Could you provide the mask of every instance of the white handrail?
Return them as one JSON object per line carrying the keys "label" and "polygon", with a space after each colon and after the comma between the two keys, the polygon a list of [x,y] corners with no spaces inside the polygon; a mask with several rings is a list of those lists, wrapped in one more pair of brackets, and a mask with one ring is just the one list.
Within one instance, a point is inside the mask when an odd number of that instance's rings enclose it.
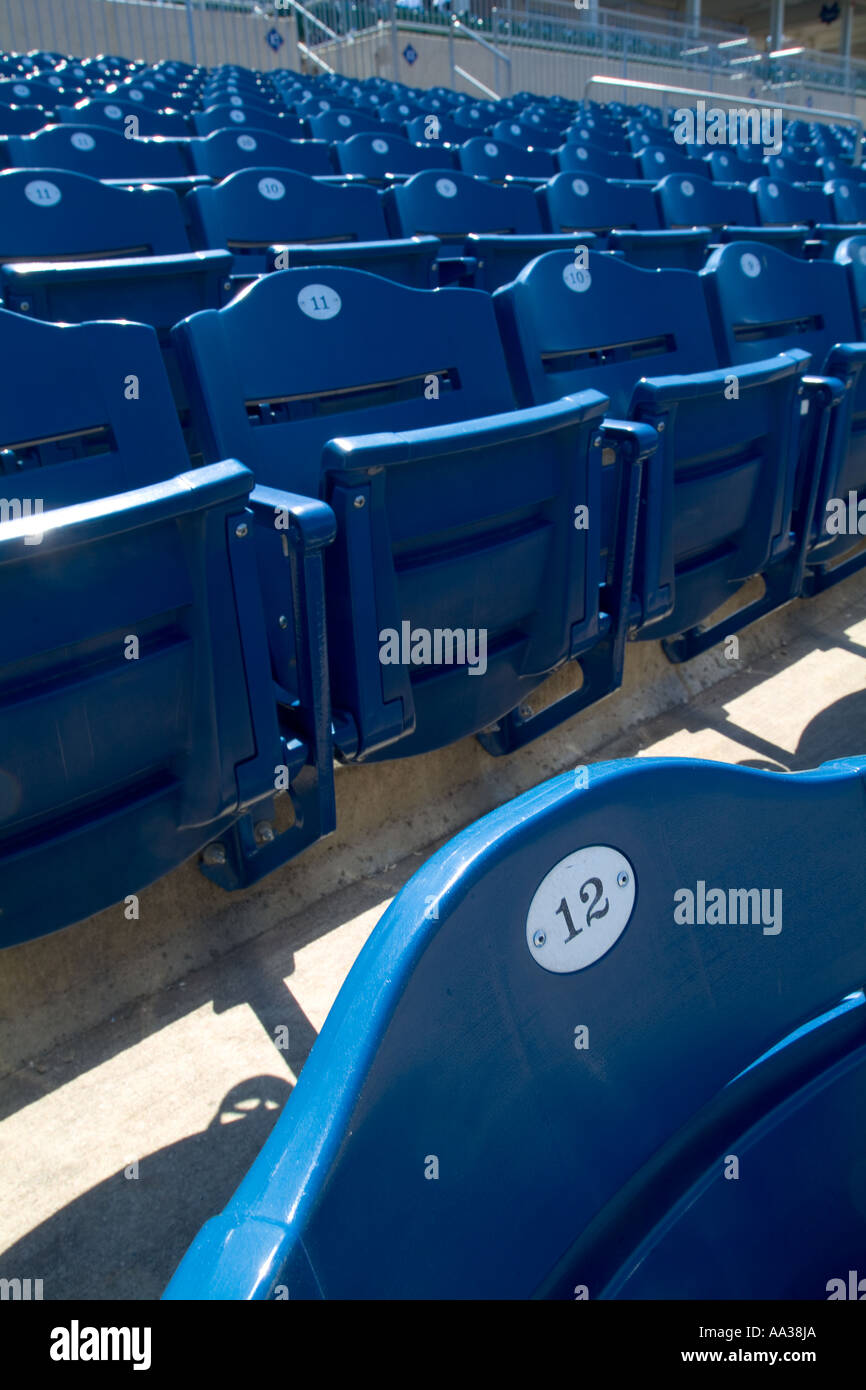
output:
{"label": "white handrail", "polygon": [[511,67],[511,57],[483,38],[468,26],[462,22],[454,15],[451,20],[452,27],[465,34],[493,54],[496,58],[504,61]]}
{"label": "white handrail", "polygon": [[453,70],[467,81],[471,83],[491,99],[496,100],[500,99],[499,94],[488,87],[475,77],[459,66],[455,64]]}
{"label": "white handrail", "polygon": [[314,24],[333,41],[343,42],[345,38],[329,27],[297,0],[276,0],[276,10],[292,9],[303,16],[308,22]]}
{"label": "white handrail", "polygon": [[336,70],[332,67],[313,50],[307,45],[300,40],[297,40],[297,48],[300,53],[318,65],[323,70],[331,75],[335,75]]}

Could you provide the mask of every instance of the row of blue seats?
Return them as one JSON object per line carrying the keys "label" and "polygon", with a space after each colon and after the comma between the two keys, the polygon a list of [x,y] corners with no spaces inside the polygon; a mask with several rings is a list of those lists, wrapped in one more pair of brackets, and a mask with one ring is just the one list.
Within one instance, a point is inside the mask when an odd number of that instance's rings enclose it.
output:
{"label": "row of blue seats", "polygon": [[493,184],[455,172],[426,171],[380,194],[368,186],[338,186],[279,168],[253,168],[232,175],[215,187],[196,187],[180,201],[168,189],[112,187],[86,176],[53,169],[22,169],[0,173],[0,295],[6,307],[56,321],[119,315],[148,322],[163,331],[198,307],[217,307],[250,276],[291,265],[339,264],[373,271],[418,288],[459,283],[492,291],[512,279],[530,259],[548,249],[583,246],[620,252],[633,263],[655,268],[700,269],[713,245],[746,237],[799,254],[829,258],[861,225],[813,221],[842,200],[842,189],[819,194],[758,180],[754,193],[668,176],[656,189],[561,175],[539,188]]}
{"label": "row of blue seats", "polygon": [[[0,455],[7,521],[0,525],[0,583],[12,622],[1,668],[3,940],[7,945],[75,921],[137,890],[198,851],[205,874],[229,889],[254,881],[334,828],[333,757],[365,762],[423,753],[475,732],[490,753],[508,753],[619,687],[627,637],[664,641],[673,660],[686,659],[778,605],[842,579],[864,561],[856,518],[866,487],[862,328],[842,264],[798,261],[758,243],[733,243],[715,252],[705,272],[646,272],[606,253],[548,252],[492,297],[465,289],[418,291],[343,267],[289,270],[257,279],[227,307],[192,314],[171,333],[202,466],[191,466],[153,329],[126,323],[58,327],[2,310],[4,439]],[[526,708],[549,674],[570,661],[579,665],[583,683],[543,709]],[[717,624],[711,615],[757,575],[765,592]],[[827,520],[840,498],[855,529]],[[852,247],[851,272],[863,275],[864,240]]]}
{"label": "row of blue seats", "polygon": [[402,132],[372,128],[340,132],[339,120],[355,121],[344,113],[331,113],[310,123],[312,129],[257,122],[239,134],[231,127],[219,127],[207,138],[156,137],[145,129],[131,137],[116,124],[44,125],[38,112],[32,116],[22,110],[18,115],[27,115],[25,134],[0,130],[0,160],[8,166],[55,165],[96,173],[96,177],[183,178],[198,174],[218,179],[248,163],[257,150],[254,162],[280,164],[315,174],[343,173],[378,179],[403,175],[427,167],[455,167],[490,178],[546,179],[561,170],[627,181],[657,181],[668,173],[679,172],[725,184],[750,184],[763,174],[780,182],[819,184],[834,178],[862,185],[864,173],[833,159],[822,159],[809,168],[772,156],[762,164],[744,163],[733,150],[698,154],[649,148],[638,158],[619,159],[593,147],[566,144],[551,153],[518,147],[504,137],[465,139],[462,144],[448,144],[434,126]]}
{"label": "row of blue seats", "polygon": [[810,167],[810,178],[788,160],[770,157],[765,166],[739,162],[734,152],[713,152],[706,157],[650,148],[634,159],[620,159],[586,146],[565,144],[551,153],[519,147],[503,138],[471,137],[456,145],[437,139],[433,128],[409,132],[411,138],[387,130],[363,129],[341,138],[323,125],[310,138],[304,130],[282,123],[256,123],[238,132],[233,126],[218,127],[209,136],[190,138],[161,138],[144,129],[131,136],[122,126],[106,124],[42,125],[41,120],[29,134],[0,133],[0,160],[7,166],[55,165],[115,178],[183,178],[198,174],[218,179],[252,162],[277,164],[318,175],[341,173],[381,180],[408,175],[429,167],[452,168],[494,179],[517,178],[542,181],[564,171],[626,181],[658,181],[668,173],[678,172],[724,184],[749,184],[764,173],[773,180],[814,184],[843,178],[861,186],[863,174],[831,159]]}

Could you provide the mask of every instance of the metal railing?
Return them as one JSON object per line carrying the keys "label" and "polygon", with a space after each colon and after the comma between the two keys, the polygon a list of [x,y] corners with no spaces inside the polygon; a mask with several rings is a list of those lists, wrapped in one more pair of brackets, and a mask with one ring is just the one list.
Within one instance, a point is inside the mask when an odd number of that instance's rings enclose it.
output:
{"label": "metal railing", "polygon": [[219,3],[211,0],[163,0],[163,4],[147,0],[0,0],[0,48],[11,52],[50,51],[81,59],[101,53],[115,53],[128,59],[154,62],[165,58],[204,64],[236,63],[252,68],[270,68],[295,64],[294,21],[271,5],[248,0]]}
{"label": "metal railing", "polygon": [[[823,107],[822,92],[853,107],[855,94],[866,94],[866,62],[808,50],[774,59],[754,48],[744,30],[711,22],[692,23],[631,4],[615,9],[588,0],[587,8],[577,10],[573,0],[502,0],[489,10],[489,0],[451,0],[451,8],[460,12],[456,29],[449,14],[429,0],[420,0],[420,9],[403,9],[393,0],[161,0],[0,0],[0,48],[21,52],[42,48],[80,57],[111,50],[133,59],[175,58],[210,65],[232,61],[255,69],[297,66],[299,55],[318,71],[334,71],[359,79],[378,74],[425,86],[425,68],[408,66],[403,57],[405,39],[415,33],[448,37],[463,73],[452,72],[480,91],[500,93],[518,86],[548,94],[580,95],[588,73],[602,72],[643,77],[653,68],[666,78],[681,71],[685,85],[732,91],[737,84],[755,100],[754,88],[788,92],[802,102],[810,94]],[[475,72],[454,44],[456,36],[467,53],[473,39],[492,50]],[[381,39],[391,33],[389,72],[383,68]]]}
{"label": "metal railing", "polygon": [[[459,75],[480,90],[490,99],[496,99],[511,92],[511,57],[464,23],[457,17],[453,15],[449,28],[449,60],[451,75],[451,85],[456,87],[455,74]],[[454,33],[458,33],[479,45],[493,56],[495,91],[455,63]],[[503,92],[499,78],[500,64],[504,65],[507,75],[507,92]]]}

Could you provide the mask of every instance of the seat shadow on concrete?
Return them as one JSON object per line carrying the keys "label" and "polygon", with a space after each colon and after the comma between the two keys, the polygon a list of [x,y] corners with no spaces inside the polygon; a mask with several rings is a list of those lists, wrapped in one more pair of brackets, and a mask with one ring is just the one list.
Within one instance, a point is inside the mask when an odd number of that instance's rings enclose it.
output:
{"label": "seat shadow on concrete", "polygon": [[0,1278],[42,1278],[45,1300],[89,1299],[158,1300],[180,1259],[202,1224],[226,1205],[243,1173],[251,1164],[271,1130],[291,1089],[281,1078],[265,1075],[250,1078],[229,1091],[207,1129],[140,1159],[135,1177],[130,1169],[116,1173],[63,1208],[0,1255]]}
{"label": "seat shadow on concrete", "polygon": [[276,1028],[288,1028],[289,1045],[278,1054],[297,1077],[317,1034],[291,991],[291,978],[295,970],[295,953],[347,920],[378,907],[400,889],[424,859],[415,854],[393,867],[387,876],[377,875],[337,891],[295,922],[291,931],[281,925],[217,958],[211,965],[190,973],[186,980],[118,1011],[109,1025],[103,1023],[71,1042],[63,1042],[0,1082],[0,1121],[74,1079],[98,1067],[166,1027],[210,1003],[217,1015],[244,1004],[253,1011],[267,1035],[277,1048]]}

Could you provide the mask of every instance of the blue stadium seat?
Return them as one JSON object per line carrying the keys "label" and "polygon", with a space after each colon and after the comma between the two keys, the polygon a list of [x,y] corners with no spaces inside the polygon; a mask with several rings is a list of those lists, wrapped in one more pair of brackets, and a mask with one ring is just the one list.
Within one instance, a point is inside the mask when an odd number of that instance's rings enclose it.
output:
{"label": "blue stadium seat", "polygon": [[137,107],[142,107],[153,112],[157,112],[171,105],[171,92],[161,85],[159,87],[154,83],[137,76],[129,81],[118,84],[115,91],[107,94],[115,97],[123,103],[131,102]]}
{"label": "blue stadium seat", "polygon": [[355,109],[354,103],[334,95],[326,97],[319,96],[310,91],[298,98],[284,97],[284,102],[290,111],[308,121],[322,112],[343,109],[351,111]]}
{"label": "blue stadium seat", "polygon": [[462,144],[466,138],[466,130],[458,125],[445,114],[433,112],[427,115],[416,117],[406,122],[405,131],[408,138],[414,142],[436,145],[445,144],[453,146]]}
{"label": "blue stadium seat", "polygon": [[680,173],[696,177],[704,176],[705,169],[702,159],[690,156],[682,146],[672,145],[671,147],[645,146],[636,157],[642,177],[657,182],[667,174]]}
{"label": "blue stadium seat", "polygon": [[816,172],[821,179],[825,181],[847,178],[855,182],[863,182],[866,177],[866,168],[859,166],[855,167],[842,158],[831,156],[822,156],[816,162]]}
{"label": "blue stadium seat", "polygon": [[628,144],[634,154],[638,156],[648,149],[660,149],[671,152],[677,152],[682,148],[675,139],[673,130],[666,128],[655,122],[641,121],[635,124],[630,124],[628,132]]}
{"label": "blue stadium seat", "polygon": [[500,116],[496,106],[490,103],[473,103],[463,105],[451,111],[451,118],[455,123],[471,133],[489,133],[493,125]]}
{"label": "blue stadium seat", "polygon": [[796,160],[786,155],[770,156],[767,160],[767,172],[769,177],[793,183],[819,183],[823,180],[821,173],[814,164]]}
{"label": "blue stadium seat", "polygon": [[557,171],[552,153],[545,150],[527,150],[485,137],[476,137],[468,140],[457,150],[458,165],[463,172],[502,182],[508,177],[539,180],[551,177]]}
{"label": "blue stadium seat", "polygon": [[184,396],[168,334],[176,321],[200,309],[220,307],[229,298],[232,257],[226,249],[191,253],[176,196],[167,190],[113,188],[82,175],[51,169],[8,171],[0,175],[0,293],[5,308],[54,322],[82,323],[90,319],[127,319],[147,323],[157,330],[177,403],[186,421]]}
{"label": "blue stadium seat", "polygon": [[68,259],[80,255],[141,256],[176,254],[189,249],[177,198],[167,190],[154,188],[130,189],[113,188],[86,175],[50,168],[16,169],[0,172],[0,260]]}
{"label": "blue stadium seat", "polygon": [[493,125],[490,138],[495,142],[503,142],[517,145],[525,149],[532,148],[553,151],[562,143],[561,134],[558,130],[534,124],[528,121],[519,121],[515,119],[504,119]]}
{"label": "blue stadium seat", "polygon": [[227,248],[234,256],[234,274],[244,276],[297,265],[347,265],[377,273],[417,288],[430,288],[439,244],[434,236],[389,239],[380,199],[374,189],[366,185],[345,186],[321,183],[309,177],[280,169],[255,168],[234,173],[217,186],[197,189],[184,200],[193,244],[201,248]]}
{"label": "blue stadium seat", "polygon": [[631,154],[612,152],[600,147],[591,145],[567,143],[559,147],[555,153],[557,167],[560,172],[575,172],[582,176],[590,174],[612,179],[627,180],[641,179],[641,170],[637,160]]}
{"label": "blue stadium seat", "polygon": [[405,178],[424,169],[450,169],[454,167],[454,158],[450,149],[432,145],[417,144],[400,137],[369,132],[359,132],[344,141],[338,141],[332,147],[339,171],[346,174],[358,174],[372,182],[386,183],[393,178]]}
{"label": "blue stadium seat", "polygon": [[[59,105],[55,111],[55,119],[61,123],[82,126],[102,125],[126,135],[127,131],[134,131],[137,136],[187,137],[192,133],[189,120],[185,114],[178,112],[153,112],[132,102],[122,102],[115,98],[94,97],[79,102],[72,106]],[[130,124],[130,118],[134,118],[135,124]]]}
{"label": "blue stadium seat", "polygon": [[803,349],[812,356],[813,371],[823,373],[824,408],[810,412],[815,417],[806,437],[807,448],[799,469],[795,510],[800,513],[799,529],[810,531],[810,544],[803,590],[809,594],[833,584],[866,564],[866,553],[851,553],[863,539],[856,529],[834,530],[832,503],[855,501],[854,513],[866,492],[866,346],[862,339],[862,322],[854,311],[845,266],[824,260],[797,261],[772,248],[744,242],[714,251],[702,273],[719,349],[734,364],[751,363],[774,350]]}
{"label": "blue stadium seat", "polygon": [[856,320],[860,330],[858,336],[861,341],[866,341],[866,231],[847,238],[839,243],[835,250],[834,259],[837,263],[846,267],[849,289]]}
{"label": "blue stadium seat", "polygon": [[723,185],[692,174],[673,173],[662,178],[655,191],[664,224],[672,230],[700,225],[709,227],[714,234],[712,241],[734,241],[748,239],[765,243],[793,253],[802,252],[807,235],[802,228],[789,226],[759,226],[755,198],[749,189],[740,185]]}
{"label": "blue stadium seat", "polygon": [[205,137],[219,130],[252,129],[257,132],[265,131],[284,139],[300,139],[309,136],[310,132],[307,122],[299,117],[259,107],[250,107],[219,105],[192,114],[195,135]]}
{"label": "blue stadium seat", "polygon": [[6,106],[0,104],[0,141],[7,137],[28,134],[40,129],[47,123],[48,118],[44,108],[36,105]]}
{"label": "blue stadium seat", "polygon": [[[380,121],[377,116],[359,111],[339,110],[328,110],[310,118],[309,125],[313,137],[330,143],[347,139],[352,135],[365,130],[383,134],[401,135],[401,128],[393,123]],[[412,139],[421,139],[421,136],[413,136]]]}
{"label": "blue stadium seat", "polygon": [[866,184],[850,179],[847,175],[843,178],[830,179],[824,186],[824,191],[829,197],[833,212],[834,221],[839,224],[855,224],[866,225]]}
{"label": "blue stadium seat", "polygon": [[822,254],[832,257],[835,247],[842,241],[856,232],[858,226],[834,224],[832,201],[821,187],[790,184],[764,176],[753,181],[752,189],[763,226],[768,227],[778,224],[801,224],[810,228],[808,245],[811,254]]}
{"label": "blue stadium seat", "polygon": [[[0,488],[5,493],[0,531],[0,588],[6,620],[0,666],[0,875],[4,887],[0,944],[8,946],[65,926],[123,899],[206,847],[205,873],[229,889],[251,883],[331,830],[334,823],[330,719],[325,678],[321,549],[333,536],[333,515],[321,504],[254,487],[251,473],[232,460],[191,471],[153,330],[142,325],[95,323],[61,328],[0,310],[0,350],[7,367],[0,382],[3,446],[0,456]],[[263,608],[257,568],[281,565],[280,612]],[[293,809],[283,834],[274,831],[274,795],[279,783],[288,790]],[[276,508],[287,517],[285,529],[275,530]],[[283,633],[278,613],[293,615]]]}
{"label": "blue stadium seat", "polygon": [[190,173],[186,157],[186,141],[174,139],[127,139],[121,134],[101,126],[73,128],[67,125],[49,126],[37,134],[10,139],[7,143],[11,164],[20,168],[66,169],[100,179],[186,179]]}
{"label": "blue stadium seat", "polygon": [[[383,916],[346,979],[281,1116],[233,1197],[200,1231],[165,1291],[167,1300],[705,1299],[826,1300],[829,1278],[861,1265],[866,1228],[859,1176],[866,1062],[863,813],[863,757],[795,775],[684,759],[612,761],[564,774],[498,808],[448,843],[415,874]],[[729,1154],[739,1156],[738,1182],[727,1182]]]}
{"label": "blue stadium seat", "polygon": [[631,154],[630,144],[620,125],[609,126],[592,120],[578,119],[564,133],[565,143],[597,147],[610,153]]}
{"label": "blue stadium seat", "polygon": [[[519,402],[523,405],[555,399],[591,382],[610,397],[613,415],[652,424],[662,436],[658,453],[647,475],[640,546],[643,561],[637,579],[641,610],[634,624],[638,638],[667,638],[666,651],[675,661],[693,656],[799,592],[806,535],[792,535],[790,521],[799,432],[801,375],[810,360],[806,352],[780,353],[781,344],[766,343],[747,374],[737,371],[736,398],[732,394],[731,358],[717,354],[700,279],[692,272],[640,269],[609,255],[590,252],[583,270],[565,253],[555,252],[534,261],[512,284],[495,293],[494,302]],[[763,575],[765,594],[712,626],[708,619],[754,575]]]}
{"label": "blue stadium seat", "polygon": [[329,146],[323,141],[285,139],[268,131],[246,129],[239,133],[233,130],[219,130],[206,137],[195,138],[189,142],[190,158],[195,171],[216,180],[220,180],[241,169],[263,166],[281,168],[314,176],[332,174],[333,170],[329,155]]}
{"label": "blue stadium seat", "polygon": [[749,185],[756,176],[755,163],[740,158],[735,149],[726,148],[724,149],[714,149],[709,152],[706,162],[710,177],[714,182],[727,183],[737,183]]}
{"label": "blue stadium seat", "polygon": [[[360,271],[331,268],[288,270],[262,278],[224,310],[196,315],[174,329],[206,461],[230,452],[253,469],[258,482],[328,501],[338,518],[338,537],[326,565],[331,683],[338,748],[343,756],[368,759],[416,754],[486,729],[484,746],[497,753],[528,741],[616,686],[619,680],[630,597],[634,516],[642,461],[656,446],[653,431],[637,426],[603,426],[606,398],[595,391],[516,413],[490,298],[473,290],[414,291]],[[550,671],[576,658],[585,684],[532,716],[516,712]],[[604,473],[618,488],[601,499],[603,441],[611,444],[616,465]],[[584,506],[600,520],[591,527],[577,526]]]}
{"label": "blue stadium seat", "polygon": [[404,98],[398,98],[380,105],[379,110],[381,120],[397,125],[402,125],[418,116],[423,116],[427,114],[427,109],[423,102],[413,100],[409,101]]}
{"label": "blue stadium seat", "polygon": [[651,186],[645,183],[621,183],[590,174],[573,175],[563,172],[536,190],[544,225],[554,231],[565,232],[586,230],[606,237],[607,248],[621,252],[631,263],[649,268],[700,269],[704,264],[710,235],[708,229],[694,228],[675,230],[662,229],[659,208]]}
{"label": "blue stadium seat", "polygon": [[52,111],[63,98],[63,87],[61,82],[60,88],[44,79],[30,76],[17,77],[0,81],[0,106],[13,105],[38,105]]}
{"label": "blue stadium seat", "polygon": [[[545,251],[574,245],[580,238],[571,232],[564,235],[545,232],[532,190],[516,184],[500,185],[457,172],[425,171],[386,191],[382,197],[391,234],[406,237],[431,234],[439,238],[443,248],[439,274],[490,291],[510,281],[528,261]],[[595,237],[583,234],[583,244],[594,245]]]}

